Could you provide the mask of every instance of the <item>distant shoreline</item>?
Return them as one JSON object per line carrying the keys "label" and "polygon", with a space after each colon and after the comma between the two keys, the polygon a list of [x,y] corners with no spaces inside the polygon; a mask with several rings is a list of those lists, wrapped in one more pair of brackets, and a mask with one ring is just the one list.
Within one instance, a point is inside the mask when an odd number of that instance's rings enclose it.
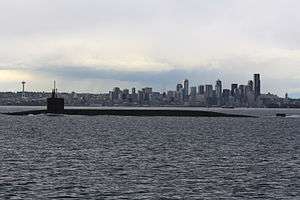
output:
{"label": "distant shoreline", "polygon": [[[230,108],[214,106],[206,107],[208,106],[193,106],[175,105],[170,105],[152,106],[145,105],[145,106],[138,105],[132,106],[125,105],[115,106],[117,105],[111,106],[106,106],[88,105],[90,106],[84,105],[65,105],[65,107],[76,108],[204,108],[211,109],[209,108],[216,109],[222,109],[226,110],[239,109],[300,109],[300,107],[238,107]],[[46,105],[0,105],[0,107],[46,107]]]}

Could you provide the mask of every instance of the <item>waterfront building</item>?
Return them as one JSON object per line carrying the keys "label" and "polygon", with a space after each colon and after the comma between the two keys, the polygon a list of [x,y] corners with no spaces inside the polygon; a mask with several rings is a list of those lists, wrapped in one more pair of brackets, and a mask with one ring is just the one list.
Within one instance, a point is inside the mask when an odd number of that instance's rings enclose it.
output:
{"label": "waterfront building", "polygon": [[163,95],[158,92],[151,92],[149,95],[149,104],[153,105],[158,106],[160,105],[163,99],[162,96]]}
{"label": "waterfront building", "polygon": [[245,104],[246,100],[245,90],[246,86],[247,85],[239,85],[238,90],[238,96],[239,100],[242,105]]}
{"label": "waterfront building", "polygon": [[197,92],[197,88],[193,86],[194,87],[190,87],[191,92],[190,93],[191,98],[194,99],[196,98]]}
{"label": "waterfront building", "polygon": [[228,89],[223,89],[222,96],[223,104],[228,105],[229,105],[230,97],[230,93],[232,92]]}
{"label": "waterfront building", "polygon": [[256,101],[258,101],[259,107],[265,106],[268,107],[279,108],[281,103],[280,100],[280,98],[276,95],[269,93],[265,94],[262,94],[258,97]]}
{"label": "waterfront building", "polygon": [[109,92],[110,96],[110,101],[113,102],[117,102],[119,99],[121,92],[121,91],[119,87],[115,87],[112,89],[114,90]]}
{"label": "waterfront building", "polygon": [[129,89],[125,88],[124,90],[123,88],[123,94],[125,94],[127,96],[129,93]]}
{"label": "waterfront building", "polygon": [[184,85],[183,90],[183,97],[186,102],[188,100],[189,92],[189,83],[188,79],[185,79],[184,82],[183,87]]}
{"label": "waterfront building", "polygon": [[183,89],[183,85],[179,83],[178,85],[177,83],[176,90],[178,92],[179,92]]}
{"label": "waterfront building", "polygon": [[249,85],[247,85],[245,90],[246,96],[247,106],[249,107],[253,107],[255,104],[254,92]]}
{"label": "waterfront building", "polygon": [[248,86],[251,92],[252,90],[253,92],[254,86],[253,81],[251,80],[248,81]]}
{"label": "waterfront building", "polygon": [[256,101],[259,96],[260,96],[261,92],[261,85],[260,78],[260,74],[254,74],[254,91],[255,99]]}
{"label": "waterfront building", "polygon": [[222,83],[219,79],[218,81],[217,79],[215,87],[216,92],[217,104],[220,105],[221,104],[222,94]]}
{"label": "waterfront building", "polygon": [[199,85],[198,88],[198,94],[201,95],[205,93],[205,86],[203,85]]}
{"label": "waterfront building", "polygon": [[121,99],[123,100],[127,100],[129,97],[129,89],[123,89],[123,92],[121,94]]}
{"label": "waterfront building", "polygon": [[136,88],[134,86],[131,91],[133,91],[130,93],[135,94],[136,94]]}
{"label": "waterfront building", "polygon": [[213,85],[208,84],[206,85],[205,86],[205,96],[208,97],[213,97]]}
{"label": "waterfront building", "polygon": [[144,104],[145,98],[145,93],[144,92],[139,90],[137,95],[137,99],[139,104]]}
{"label": "waterfront building", "polygon": [[206,106],[207,105],[206,102],[206,98],[204,94],[199,94],[201,95],[197,95],[196,98],[195,102],[197,106]]}
{"label": "waterfront building", "polygon": [[176,91],[167,91],[167,98],[169,103],[170,101],[170,103],[175,101],[176,95]]}
{"label": "waterfront building", "polygon": [[144,87],[146,88],[142,88],[142,92],[144,93],[144,101],[145,101],[149,102],[150,100],[150,95],[152,92],[152,88],[150,87]]}
{"label": "waterfront building", "polygon": [[213,105],[214,103],[214,93],[215,93],[213,89],[213,85],[209,84],[208,84],[206,85],[205,86],[205,93],[206,105]]}
{"label": "waterfront building", "polygon": [[239,85],[234,83],[232,84],[231,85],[231,95],[232,97],[236,97],[238,86]]}
{"label": "waterfront building", "polygon": [[175,96],[177,102],[182,103],[183,99],[183,89],[179,90],[181,91],[176,91]]}

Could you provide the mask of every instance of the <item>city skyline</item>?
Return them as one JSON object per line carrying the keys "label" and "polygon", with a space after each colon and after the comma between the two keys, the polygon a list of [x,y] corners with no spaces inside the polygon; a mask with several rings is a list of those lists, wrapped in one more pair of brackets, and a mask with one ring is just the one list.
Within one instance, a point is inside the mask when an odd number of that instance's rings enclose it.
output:
{"label": "city skyline", "polygon": [[[256,73],[251,77],[241,83],[231,82],[229,87],[224,86],[222,80],[218,79],[214,83],[191,84],[190,80],[186,79],[179,81],[170,89],[166,89],[163,91],[157,91],[150,85],[140,88],[133,86],[129,88],[123,88],[117,85],[107,92],[91,93],[87,92],[81,93],[77,91],[68,92],[60,91],[57,94],[58,97],[63,98],[67,106],[112,106],[170,106],[201,107],[223,107],[228,108],[241,107],[264,108],[262,107],[275,108],[299,108],[300,99],[294,99],[286,93],[283,98],[269,92],[265,93],[261,91],[264,87],[263,80],[260,74]],[[0,92],[0,105],[32,105],[41,106],[45,104],[45,101],[50,95],[49,91],[37,92],[28,91],[25,86],[26,82],[22,80],[22,90],[16,93],[12,92]],[[56,81],[54,81],[54,86],[52,90],[53,97],[53,90],[57,92]]]}
{"label": "city skyline", "polygon": [[[100,89],[95,92],[91,92],[87,89],[86,91],[82,90],[76,90],[76,88],[67,91],[60,89],[59,93],[70,93],[74,92],[79,93],[86,93],[95,94],[108,93],[111,89],[116,87],[126,89],[130,89],[134,88],[137,90],[149,87],[158,92],[162,93],[174,90],[174,88],[178,91],[179,87],[185,91],[186,95],[190,95],[192,88],[194,88],[197,92],[201,89],[199,87],[203,86],[205,92],[205,86],[212,85],[213,89],[217,91],[217,85],[219,80],[221,86],[220,90],[217,95],[221,96],[222,88],[231,89],[232,91],[232,85],[236,85],[237,88],[240,85],[246,85],[253,84],[253,89],[256,84],[260,84],[259,85],[259,92],[253,92],[260,93],[255,95],[258,96],[261,92],[265,93],[269,93],[277,95],[281,97],[285,97],[287,93],[292,98],[297,98],[297,96],[295,97],[286,92],[282,95],[277,94],[267,90],[264,87],[260,88],[261,82],[261,74],[255,73],[253,79],[254,80],[244,80],[240,82],[234,81],[230,82],[226,82],[218,78],[214,81],[214,80],[202,82],[200,81],[188,79],[189,78],[181,79],[182,83],[177,80],[172,81],[178,85],[174,86],[161,88],[157,88],[150,83],[146,85],[141,86],[131,85],[128,87],[123,87],[119,85],[109,85],[107,90],[102,90]],[[53,86],[53,82],[49,83],[50,88],[45,88],[41,90],[31,90],[33,83],[27,80],[22,81],[15,84],[16,88],[13,90],[4,90],[0,92],[23,92],[21,93],[28,92],[49,92]],[[257,74],[259,82],[256,83],[255,78]],[[253,83],[248,82],[250,81]],[[53,81],[56,82],[56,80]]]}
{"label": "city skyline", "polygon": [[245,0],[241,1],[233,0],[221,0],[217,1],[205,0],[189,0],[184,2],[171,0],[162,1],[156,0],[133,0],[129,1],[113,0],[109,1],[103,0],[63,0],[59,1],[37,0],[18,1],[14,0],[2,0],[0,4],[1,35],[0,40],[0,91],[16,91],[16,83],[25,80],[32,89],[40,91],[49,87],[49,82],[55,79],[61,84],[61,91],[70,91],[75,90],[92,92],[107,91],[112,85],[145,87],[151,83],[155,83],[154,87],[158,90],[171,87],[175,80],[186,78],[193,80],[207,81],[220,79],[226,82],[242,82],[248,74],[259,72],[264,76],[264,90],[284,96],[287,91],[292,97],[300,97],[300,50],[299,25],[300,17],[298,13],[300,3],[296,0]]}

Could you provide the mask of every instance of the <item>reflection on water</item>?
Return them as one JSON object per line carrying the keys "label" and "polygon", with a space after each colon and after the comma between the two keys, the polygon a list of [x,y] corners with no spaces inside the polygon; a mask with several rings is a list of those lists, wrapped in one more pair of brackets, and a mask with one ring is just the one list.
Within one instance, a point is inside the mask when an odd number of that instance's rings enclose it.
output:
{"label": "reflection on water", "polygon": [[[280,118],[272,117],[278,110],[252,109],[247,111],[263,117],[259,118],[196,118],[160,117],[76,116],[50,117],[45,115],[33,116],[10,116],[0,115],[0,198],[41,199],[69,198],[118,199],[238,199],[297,199],[299,195],[299,142],[300,118]],[[297,115],[298,111],[286,109],[284,113]],[[245,110],[234,109],[232,112],[245,113]],[[13,109],[1,107],[0,112]]]}

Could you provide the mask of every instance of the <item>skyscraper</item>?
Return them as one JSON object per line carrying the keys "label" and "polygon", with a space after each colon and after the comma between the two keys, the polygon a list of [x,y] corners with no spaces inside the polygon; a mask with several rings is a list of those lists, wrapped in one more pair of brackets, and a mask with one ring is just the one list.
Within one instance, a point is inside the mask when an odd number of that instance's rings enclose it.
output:
{"label": "skyscraper", "polygon": [[213,85],[207,84],[209,85],[205,85],[205,93],[206,97],[212,97],[213,95]]}
{"label": "skyscraper", "polygon": [[231,84],[231,96],[234,97],[236,96],[236,91],[238,88],[238,84],[233,84],[235,83]]}
{"label": "skyscraper", "polygon": [[145,101],[149,101],[150,99],[150,95],[152,92],[152,88],[150,87],[144,87],[146,88],[142,88],[142,92],[144,93],[144,99]]}
{"label": "skyscraper", "polygon": [[191,92],[190,94],[191,98],[194,98],[192,99],[196,98],[197,92],[197,88],[196,87],[192,87],[190,88]]}
{"label": "skyscraper", "polygon": [[222,96],[222,84],[221,80],[217,80],[216,83],[215,87],[216,93],[217,98],[220,99]]}
{"label": "skyscraper", "polygon": [[132,94],[135,94],[136,92],[136,90],[133,86],[132,90]]}
{"label": "skyscraper", "polygon": [[223,89],[222,97],[223,101],[223,102],[225,105],[229,103],[230,94],[230,90],[228,89]]}
{"label": "skyscraper", "polygon": [[114,86],[113,91],[110,92],[110,99],[113,103],[114,102],[119,100],[119,97],[121,93],[121,91],[119,87],[115,87]]}
{"label": "skyscraper", "polygon": [[213,105],[215,103],[214,100],[214,94],[213,85],[209,84],[210,85],[205,85],[205,97],[206,105]]}
{"label": "skyscraper", "polygon": [[249,79],[248,84],[250,91],[253,91],[253,82],[254,81],[250,80]]}
{"label": "skyscraper", "polygon": [[246,93],[245,94],[246,89],[246,85],[239,85],[238,90],[240,103],[245,103]]}
{"label": "skyscraper", "polygon": [[254,74],[254,91],[255,99],[256,101],[258,97],[261,93],[261,87],[260,78],[260,74]]}
{"label": "skyscraper", "polygon": [[217,104],[220,105],[222,104],[222,84],[221,80],[217,80],[216,83],[215,87],[217,100]]}
{"label": "skyscraper", "polygon": [[201,94],[199,95],[204,94],[205,90],[205,86],[203,85],[199,85],[198,88],[198,94]]}
{"label": "skyscraper", "polygon": [[179,83],[178,85],[177,83],[176,90],[178,92],[180,92],[182,90],[183,86],[183,85]]}
{"label": "skyscraper", "polygon": [[183,86],[184,84],[184,89],[183,87],[184,91],[184,99],[187,100],[188,100],[189,90],[189,83],[188,79],[185,79],[184,82]]}

